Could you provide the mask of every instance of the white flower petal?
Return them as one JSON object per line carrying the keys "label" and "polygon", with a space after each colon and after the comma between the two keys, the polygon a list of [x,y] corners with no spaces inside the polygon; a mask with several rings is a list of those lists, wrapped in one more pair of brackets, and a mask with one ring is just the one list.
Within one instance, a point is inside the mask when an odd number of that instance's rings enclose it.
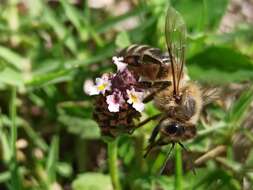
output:
{"label": "white flower petal", "polygon": [[135,103],[132,105],[134,109],[138,111],[138,112],[142,112],[143,111],[145,107],[144,103],[140,102],[136,103]]}
{"label": "white flower petal", "polygon": [[127,102],[127,103],[132,104],[132,102],[133,104],[132,99],[128,99]]}
{"label": "white flower petal", "polygon": [[112,59],[114,64],[117,66],[117,71],[118,71],[122,72],[127,66],[127,64],[123,62],[124,58],[122,57],[115,57],[115,55]]}
{"label": "white flower petal", "polygon": [[108,110],[111,112],[119,112],[119,109],[120,105],[118,104],[109,104],[108,106]]}
{"label": "white flower petal", "polygon": [[99,95],[100,93],[96,87],[92,87],[90,90],[89,94],[90,96],[95,95]]}
{"label": "white flower petal", "polygon": [[122,72],[127,66],[127,64],[122,62],[117,62],[119,63],[115,63],[117,67],[117,71],[118,71]]}
{"label": "white flower petal", "polygon": [[108,105],[108,110],[111,112],[118,112],[119,110],[120,105],[119,102],[115,102],[115,95],[113,94],[114,95],[109,95],[106,97],[106,101]]}
{"label": "white flower petal", "polygon": [[116,62],[120,62],[121,60],[121,62],[125,59],[123,57],[119,57],[113,56],[112,59],[114,63]]}
{"label": "white flower petal", "polygon": [[96,85],[95,85],[98,92],[99,93],[103,94],[104,95],[107,90],[108,92],[111,88],[111,80],[110,82],[108,74],[105,74],[101,77],[103,78],[96,78]]}
{"label": "white flower petal", "polygon": [[98,95],[99,93],[97,89],[92,80],[89,79],[85,81],[84,84],[83,89],[86,94],[91,95]]}
{"label": "white flower petal", "polygon": [[142,103],[143,95],[145,94],[142,92],[138,92],[134,90],[136,89],[130,89],[132,90],[127,90],[128,98],[130,98],[126,101],[130,104],[132,104],[133,108],[140,112],[142,112],[144,109],[144,103]]}
{"label": "white flower petal", "polygon": [[96,78],[95,81],[96,85],[98,85],[103,84],[104,80],[101,78]]}

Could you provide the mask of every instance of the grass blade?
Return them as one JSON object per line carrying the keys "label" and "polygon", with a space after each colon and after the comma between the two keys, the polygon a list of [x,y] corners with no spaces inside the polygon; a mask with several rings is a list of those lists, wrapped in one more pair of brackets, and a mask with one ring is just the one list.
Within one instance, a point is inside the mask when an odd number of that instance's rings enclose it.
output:
{"label": "grass blade", "polygon": [[48,180],[50,184],[56,181],[56,175],[57,165],[59,150],[59,137],[57,136],[55,136],[52,141],[47,162],[46,168],[48,176]]}
{"label": "grass blade", "polygon": [[182,159],[182,155],[181,148],[178,143],[177,145],[176,143],[175,150],[175,163],[176,161],[175,166],[175,189],[178,190],[183,190],[183,172]]}
{"label": "grass blade", "polygon": [[16,87],[12,87],[11,90],[11,96],[10,111],[10,115],[12,123],[11,132],[11,139],[10,137],[11,143],[11,159],[10,163],[11,179],[11,185],[12,189],[18,190],[21,189],[20,177],[18,171],[18,166],[16,158],[16,148],[17,134],[16,115]]}

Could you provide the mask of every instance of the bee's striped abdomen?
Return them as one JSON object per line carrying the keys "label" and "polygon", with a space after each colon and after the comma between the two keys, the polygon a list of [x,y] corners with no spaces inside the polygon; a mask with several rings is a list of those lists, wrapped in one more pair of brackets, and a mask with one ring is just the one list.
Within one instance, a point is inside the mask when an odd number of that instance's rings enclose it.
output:
{"label": "bee's striped abdomen", "polygon": [[170,61],[169,56],[163,53],[160,49],[151,47],[147,45],[138,45],[134,44],[122,50],[118,55],[124,57],[124,62],[125,62],[134,70],[140,74],[140,75],[150,79],[151,80],[158,80],[166,77],[170,65]]}

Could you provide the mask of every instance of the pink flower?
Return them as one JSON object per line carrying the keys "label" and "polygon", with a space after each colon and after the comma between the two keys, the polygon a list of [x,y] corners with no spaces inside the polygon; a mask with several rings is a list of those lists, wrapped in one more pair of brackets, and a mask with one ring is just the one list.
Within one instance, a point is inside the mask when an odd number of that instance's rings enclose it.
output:
{"label": "pink flower", "polygon": [[122,72],[127,66],[127,64],[123,62],[124,58],[122,57],[118,57],[114,56],[112,59],[114,64],[117,66],[117,71],[118,71]]}
{"label": "pink flower", "polygon": [[127,90],[128,100],[126,101],[130,104],[132,104],[133,108],[139,112],[142,112],[144,109],[144,103],[142,102],[144,93],[143,92],[139,92],[135,91],[136,90],[132,88],[131,90]]}
{"label": "pink flower", "polygon": [[108,105],[108,110],[111,112],[119,112],[120,106],[125,101],[121,93],[122,92],[115,92],[111,95],[109,95],[106,97],[106,101]]}
{"label": "pink flower", "polygon": [[108,92],[111,88],[111,82],[110,78],[108,74],[103,74],[101,78],[96,78],[95,85],[94,84],[91,80],[86,80],[84,84],[84,92],[89,95],[95,95],[102,94],[104,95],[107,90]]}

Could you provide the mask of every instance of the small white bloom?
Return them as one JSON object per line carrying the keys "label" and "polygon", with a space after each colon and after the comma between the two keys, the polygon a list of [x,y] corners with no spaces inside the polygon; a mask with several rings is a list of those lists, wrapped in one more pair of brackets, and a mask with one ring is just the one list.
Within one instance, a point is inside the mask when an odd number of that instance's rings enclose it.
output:
{"label": "small white bloom", "polygon": [[99,94],[95,85],[93,81],[89,79],[85,81],[84,84],[83,89],[86,94],[91,95],[95,95]]}
{"label": "small white bloom", "polygon": [[144,103],[142,102],[144,93],[142,92],[138,92],[133,89],[129,90],[127,90],[128,98],[129,98],[127,102],[130,104],[132,104],[133,108],[140,112],[142,112],[144,109]]}
{"label": "small white bloom", "polygon": [[122,95],[119,91],[119,93],[113,93],[112,95],[108,95],[106,98],[106,101],[108,105],[108,110],[111,112],[119,112],[120,105],[124,102],[124,100]]}
{"label": "small white bloom", "polygon": [[96,82],[95,82],[96,84],[94,85],[93,81],[89,80],[86,80],[84,84],[84,92],[89,95],[96,95],[100,94],[100,93],[104,95],[107,90],[109,91],[111,88],[111,82],[108,75],[106,74],[105,74],[100,78],[96,78]]}
{"label": "small white bloom", "polygon": [[117,71],[118,71],[122,72],[127,66],[127,64],[123,62],[124,58],[122,57],[118,57],[114,56],[112,59],[114,64],[117,66]]}

